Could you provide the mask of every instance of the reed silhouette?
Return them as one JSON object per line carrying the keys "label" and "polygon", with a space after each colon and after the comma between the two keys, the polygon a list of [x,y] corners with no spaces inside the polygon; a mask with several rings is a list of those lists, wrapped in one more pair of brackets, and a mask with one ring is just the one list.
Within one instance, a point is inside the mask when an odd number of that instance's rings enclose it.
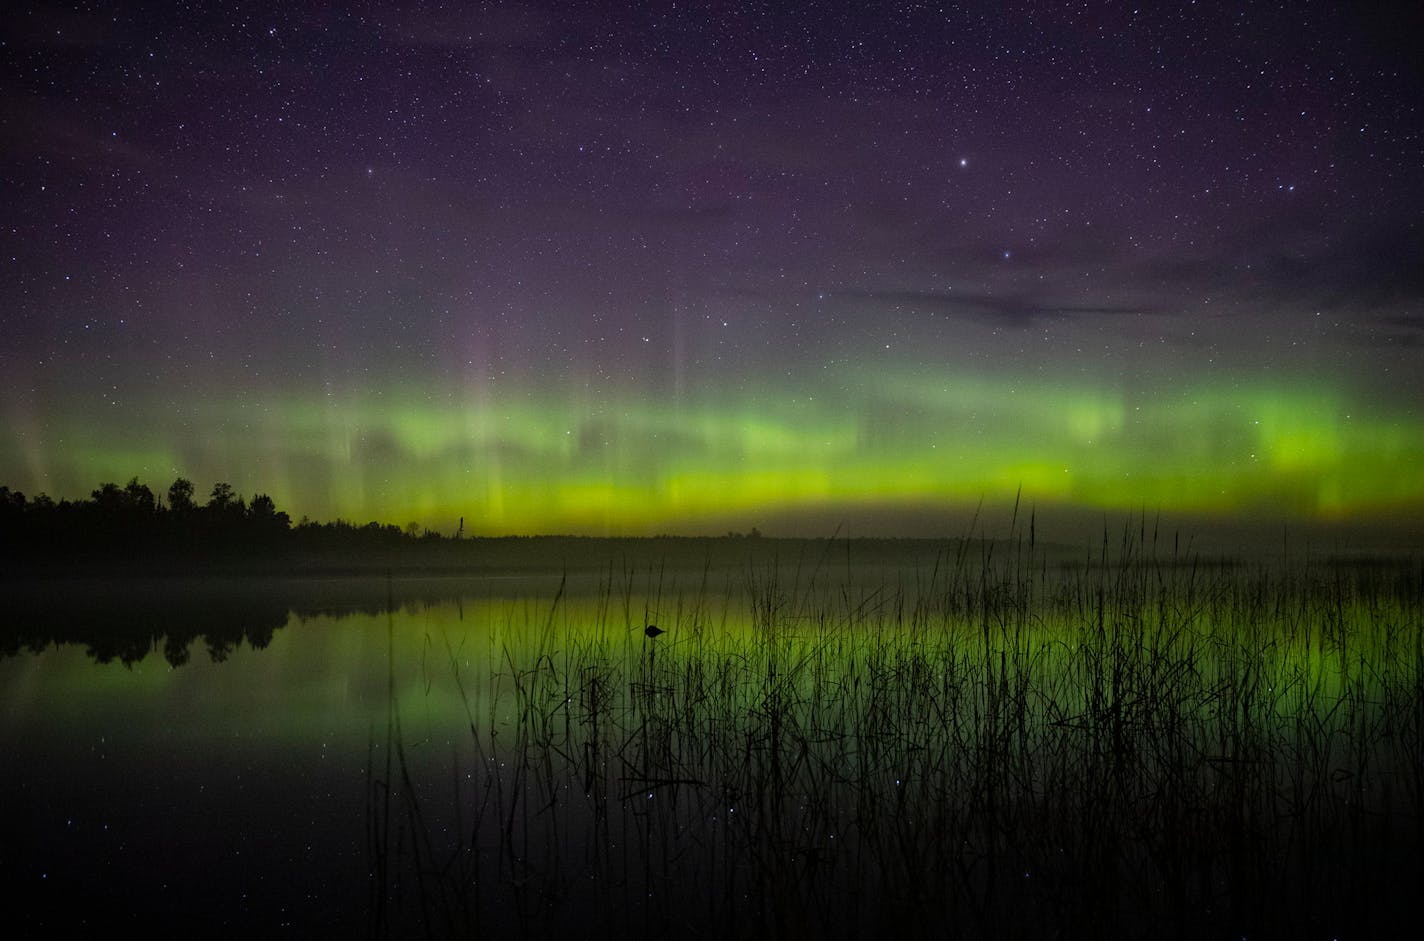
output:
{"label": "reed silhouette", "polygon": [[705,590],[663,594],[660,568],[646,603],[681,639],[666,647],[639,639],[633,574],[612,571],[591,616],[564,609],[562,586],[538,623],[518,624],[486,686],[451,658],[452,677],[469,714],[469,748],[446,807],[427,786],[380,791],[415,820],[476,819],[461,843],[433,825],[407,844],[383,848],[380,892],[418,916],[391,934],[561,936],[601,925],[607,936],[706,937],[1195,937],[1390,934],[1412,913],[1411,888],[1423,875],[1424,570],[1406,559],[1389,566],[1210,567],[1127,538],[1070,568],[1051,567],[1030,541],[958,546],[927,567],[876,578],[848,564],[842,579],[825,567],[749,566],[725,596]]}

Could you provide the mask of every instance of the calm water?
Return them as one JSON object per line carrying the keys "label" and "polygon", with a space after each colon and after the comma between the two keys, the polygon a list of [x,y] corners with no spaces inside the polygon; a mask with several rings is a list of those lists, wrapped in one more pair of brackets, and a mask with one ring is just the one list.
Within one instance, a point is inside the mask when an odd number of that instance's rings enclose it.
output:
{"label": "calm water", "polygon": [[[924,574],[869,570],[838,580],[787,572],[646,571],[570,579],[233,581],[10,585],[0,646],[0,794],[6,814],[0,868],[22,935],[122,926],[208,935],[333,932],[379,936],[853,935],[879,929],[1009,936],[1055,931],[1134,934],[1166,922],[1187,935],[1246,926],[1348,936],[1410,916],[1409,886],[1420,877],[1421,615],[1412,601],[1348,593],[1316,604],[1282,590],[1263,600],[1222,586],[1169,585],[1153,603],[1092,614],[1090,589],[925,584]],[[650,641],[641,629],[652,622],[668,632]]]}
{"label": "calm water", "polygon": [[[514,660],[527,659],[552,628],[576,630],[626,657],[639,658],[648,644],[640,628],[663,612],[665,625],[726,623],[737,588],[723,590],[712,606],[706,572],[622,574],[615,598],[608,577],[282,581],[51,582],[11,589],[0,663],[0,795],[7,813],[0,865],[22,927],[47,933],[74,927],[199,928],[254,934],[280,928],[424,934],[420,880],[401,870],[418,867],[432,838],[445,854],[469,847],[467,805],[472,761],[507,770],[509,762],[473,751],[472,711],[483,731],[507,719],[509,704],[494,712]],[[495,910],[484,919],[494,926],[518,921]],[[684,608],[684,592],[705,599]]]}
{"label": "calm water", "polygon": [[[409,601],[410,608],[382,614],[386,585],[279,584],[183,586],[178,590],[85,585],[78,598],[47,598],[48,607],[28,608],[25,645],[41,647],[0,659],[0,749],[6,770],[0,784],[6,818],[0,865],[24,926],[50,931],[64,926],[225,927],[244,934],[277,927],[362,929],[372,912],[368,838],[372,754],[382,761],[394,673],[407,727],[430,747],[458,735],[465,720],[442,699],[449,690],[423,695],[434,642],[483,651],[490,641],[490,620],[520,606],[500,599]],[[167,640],[174,633],[186,640],[186,655]]]}

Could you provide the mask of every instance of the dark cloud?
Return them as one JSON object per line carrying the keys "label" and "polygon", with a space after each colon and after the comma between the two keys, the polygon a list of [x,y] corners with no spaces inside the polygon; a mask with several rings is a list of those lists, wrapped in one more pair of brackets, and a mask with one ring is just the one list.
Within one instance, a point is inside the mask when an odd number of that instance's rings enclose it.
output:
{"label": "dark cloud", "polygon": [[1319,260],[1322,276],[1334,279],[1340,304],[1359,298],[1372,307],[1392,301],[1417,302],[1424,298],[1424,226],[1413,216],[1407,220],[1395,219],[1365,230],[1345,243],[1337,255]]}
{"label": "dark cloud", "polygon": [[1241,300],[1309,306],[1320,309],[1370,310],[1424,298],[1424,228],[1411,218],[1387,216],[1364,223],[1334,218],[1318,211],[1282,213],[1239,226],[1234,232],[1199,249],[1158,256],[1127,269],[1125,279],[1190,298],[1206,291],[1229,294]]}
{"label": "dark cloud", "polygon": [[915,311],[940,313],[967,317],[990,326],[1023,329],[1048,321],[1068,320],[1073,318],[1138,316],[1159,313],[1156,309],[1143,306],[1068,302],[1045,292],[1007,292],[935,290],[838,290],[832,296],[872,302],[879,307],[896,307]]}

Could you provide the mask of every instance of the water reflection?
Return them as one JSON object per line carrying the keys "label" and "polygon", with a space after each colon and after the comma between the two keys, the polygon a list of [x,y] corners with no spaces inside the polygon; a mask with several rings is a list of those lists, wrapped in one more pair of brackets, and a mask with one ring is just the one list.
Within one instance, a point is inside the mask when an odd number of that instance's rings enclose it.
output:
{"label": "water reflection", "polygon": [[[423,934],[422,900],[406,898],[407,870],[390,869],[391,886],[367,896],[377,857],[407,864],[415,831],[398,801],[388,858],[372,846],[373,788],[390,788],[389,755],[400,748],[404,775],[397,797],[447,788],[456,755],[468,747],[469,705],[498,683],[498,659],[548,629],[556,597],[562,624],[595,611],[612,632],[612,618],[637,618],[663,587],[679,591],[676,577],[643,573],[626,576],[615,603],[605,574],[563,580],[559,575],[482,578],[47,580],[2,586],[0,629],[0,799],[8,811],[0,863],[8,894],[28,899],[11,920],[24,935],[130,925],[148,930],[250,935],[280,928],[341,933]],[[457,671],[469,684],[469,699],[450,682]],[[389,738],[391,716],[399,716],[399,738]],[[397,894],[414,906],[384,904]]]}
{"label": "water reflection", "polygon": [[96,663],[118,662],[131,667],[158,650],[169,664],[176,667],[189,662],[193,642],[200,641],[212,661],[220,662],[245,641],[254,650],[268,647],[276,630],[288,623],[289,605],[265,592],[215,594],[207,585],[137,585],[131,582],[53,582],[21,586],[6,593],[5,606],[10,618],[0,632],[0,657],[13,656],[24,650],[34,654],[58,645],[81,645]]}
{"label": "water reflection", "polygon": [[1306,932],[1390,927],[1421,874],[1421,632],[1418,572],[1381,580],[1289,582],[1124,570],[1051,580],[1023,568],[989,581],[979,572],[856,571],[854,578],[767,568],[733,572],[644,570],[564,579],[255,580],[11,585],[1,635],[0,798],[11,811],[0,859],[10,890],[30,901],[17,915],[22,933],[60,933],[97,925],[239,935],[280,930],[385,936],[854,936],[892,929],[908,933],[1134,935],[1163,924],[1187,936],[1283,926]]}

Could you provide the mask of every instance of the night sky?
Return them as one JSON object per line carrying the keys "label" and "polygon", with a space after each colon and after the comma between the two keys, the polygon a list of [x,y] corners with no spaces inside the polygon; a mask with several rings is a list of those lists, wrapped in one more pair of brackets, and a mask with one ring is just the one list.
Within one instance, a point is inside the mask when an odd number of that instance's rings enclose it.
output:
{"label": "night sky", "polygon": [[1045,528],[1143,512],[1181,521],[1424,531],[1424,101],[1417,6],[1320,3],[688,4],[7,4],[0,16],[0,484],[66,499],[136,476],[161,492],[175,476],[270,493],[293,517],[369,519],[475,533],[579,533],[958,534],[981,501],[991,530],[1020,490]]}

